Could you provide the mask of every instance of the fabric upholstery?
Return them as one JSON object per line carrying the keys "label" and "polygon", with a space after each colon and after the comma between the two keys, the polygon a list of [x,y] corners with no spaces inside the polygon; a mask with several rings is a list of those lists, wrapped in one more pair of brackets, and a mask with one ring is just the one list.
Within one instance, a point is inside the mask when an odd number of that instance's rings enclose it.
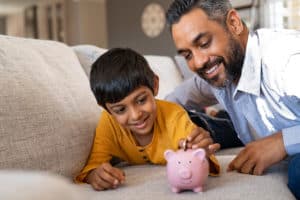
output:
{"label": "fabric upholstery", "polygon": [[99,116],[100,111],[89,88],[89,83],[87,78],[79,63],[77,58],[72,49],[61,43],[49,41],[26,39],[4,36],[0,36],[0,133],[0,169],[31,169],[52,171],[70,177],[79,172],[86,162],[91,147],[95,129]]}
{"label": "fabric upholstery", "polygon": [[[103,199],[108,200],[135,200],[199,199],[204,200],[209,199],[238,200],[242,199],[253,200],[295,199],[287,187],[287,165],[286,161],[281,162],[270,169],[262,176],[256,176],[240,174],[236,172],[226,172],[226,167],[240,149],[223,150],[217,153],[222,169],[220,177],[209,177],[205,190],[202,194],[189,191],[176,194],[171,191],[166,178],[166,168],[162,166],[146,165],[125,167],[126,183],[118,189],[99,192],[92,189],[90,185],[84,184],[78,186],[70,183],[70,178],[56,176],[58,174],[73,178],[82,169],[89,155],[94,135],[94,131],[100,114],[100,110],[90,90],[87,76],[92,62],[102,53],[107,50],[92,46],[85,46],[77,51],[61,43],[56,42],[0,36],[0,178],[3,182],[0,187],[0,199],[26,200],[45,199],[55,199],[74,200],[78,199],[95,200]],[[162,98],[182,81],[182,77],[172,59],[164,56],[145,56],[150,65],[160,78],[160,92],[158,96]],[[56,175],[46,173],[44,171],[52,172]]]}
{"label": "fabric upholstery", "polygon": [[[160,79],[159,84],[159,90],[157,98],[162,99],[180,83],[183,81],[182,76],[176,65],[173,60],[169,57],[165,56],[160,56],[146,55],[145,57],[153,71],[158,75]],[[79,45],[75,46],[72,46],[83,68],[88,76],[91,69],[91,65],[95,62],[98,57],[106,51],[106,49],[101,48],[91,45]]]}

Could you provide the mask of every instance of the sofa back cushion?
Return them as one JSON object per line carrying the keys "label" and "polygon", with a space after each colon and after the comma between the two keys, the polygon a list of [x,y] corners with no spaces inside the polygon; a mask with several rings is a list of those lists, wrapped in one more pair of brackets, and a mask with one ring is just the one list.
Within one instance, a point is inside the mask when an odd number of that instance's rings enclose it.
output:
{"label": "sofa back cushion", "polygon": [[[167,56],[149,55],[144,56],[152,69],[159,77],[159,90],[157,98],[162,99],[168,94],[177,86],[183,81],[183,77],[172,58]],[[102,48],[91,45],[78,45],[73,47],[74,50],[79,60],[87,75],[89,76],[90,70],[91,70],[91,66],[96,59],[107,50]]]}
{"label": "sofa back cushion", "polygon": [[159,76],[159,91],[157,97],[157,98],[162,99],[163,99],[167,96],[166,95],[173,91],[183,80],[182,76],[181,74],[171,57],[165,56],[150,55],[146,55],[145,57],[153,71]]}
{"label": "sofa back cushion", "polygon": [[4,36],[0,36],[0,156],[0,168],[17,169],[46,170],[56,172],[63,175],[71,177],[78,173],[83,167],[88,157],[91,147],[94,135],[94,131],[99,117],[100,111],[89,87],[88,79],[72,49],[64,44],[58,42],[19,38]]}

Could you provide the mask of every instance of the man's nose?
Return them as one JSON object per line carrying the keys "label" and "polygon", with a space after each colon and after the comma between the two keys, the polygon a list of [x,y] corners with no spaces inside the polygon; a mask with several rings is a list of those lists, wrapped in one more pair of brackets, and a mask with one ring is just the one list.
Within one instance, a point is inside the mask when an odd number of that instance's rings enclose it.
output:
{"label": "man's nose", "polygon": [[191,70],[194,71],[196,71],[202,68],[203,68],[204,65],[209,61],[209,57],[205,52],[198,50],[194,52],[193,61],[193,65]]}

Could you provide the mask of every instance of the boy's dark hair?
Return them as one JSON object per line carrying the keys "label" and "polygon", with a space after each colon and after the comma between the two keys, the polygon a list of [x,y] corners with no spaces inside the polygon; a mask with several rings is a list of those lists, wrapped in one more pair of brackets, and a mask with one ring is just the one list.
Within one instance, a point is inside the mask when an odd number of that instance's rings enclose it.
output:
{"label": "boy's dark hair", "polygon": [[93,64],[91,69],[90,78],[90,86],[99,105],[106,109],[105,103],[115,103],[120,101],[130,94],[134,90],[142,86],[146,86],[154,93],[154,84],[155,74],[151,69],[145,58],[141,55],[133,50],[128,48],[112,48],[99,57]]}
{"label": "boy's dark hair", "polygon": [[229,10],[233,8],[229,0],[174,0],[174,1],[170,6],[166,14],[166,18],[169,26],[171,27],[171,26],[179,21],[182,16],[195,8],[199,8],[203,10],[207,15],[209,19],[216,21],[225,27],[226,27],[226,17]]}

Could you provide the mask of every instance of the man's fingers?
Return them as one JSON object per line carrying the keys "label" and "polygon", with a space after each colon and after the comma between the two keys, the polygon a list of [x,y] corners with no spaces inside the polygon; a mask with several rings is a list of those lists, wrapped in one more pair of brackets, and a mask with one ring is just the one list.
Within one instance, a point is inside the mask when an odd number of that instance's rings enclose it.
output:
{"label": "man's fingers", "polygon": [[244,151],[241,151],[230,163],[228,166],[227,171],[230,171],[235,170],[240,171],[243,165],[247,160],[248,159],[247,155],[242,152]]}
{"label": "man's fingers", "polygon": [[247,160],[241,167],[239,171],[240,172],[246,174],[252,174],[255,167],[256,162],[255,164],[255,162],[251,160]]}
{"label": "man's fingers", "polygon": [[258,163],[255,167],[253,171],[253,175],[262,175],[265,168],[261,163]]}

